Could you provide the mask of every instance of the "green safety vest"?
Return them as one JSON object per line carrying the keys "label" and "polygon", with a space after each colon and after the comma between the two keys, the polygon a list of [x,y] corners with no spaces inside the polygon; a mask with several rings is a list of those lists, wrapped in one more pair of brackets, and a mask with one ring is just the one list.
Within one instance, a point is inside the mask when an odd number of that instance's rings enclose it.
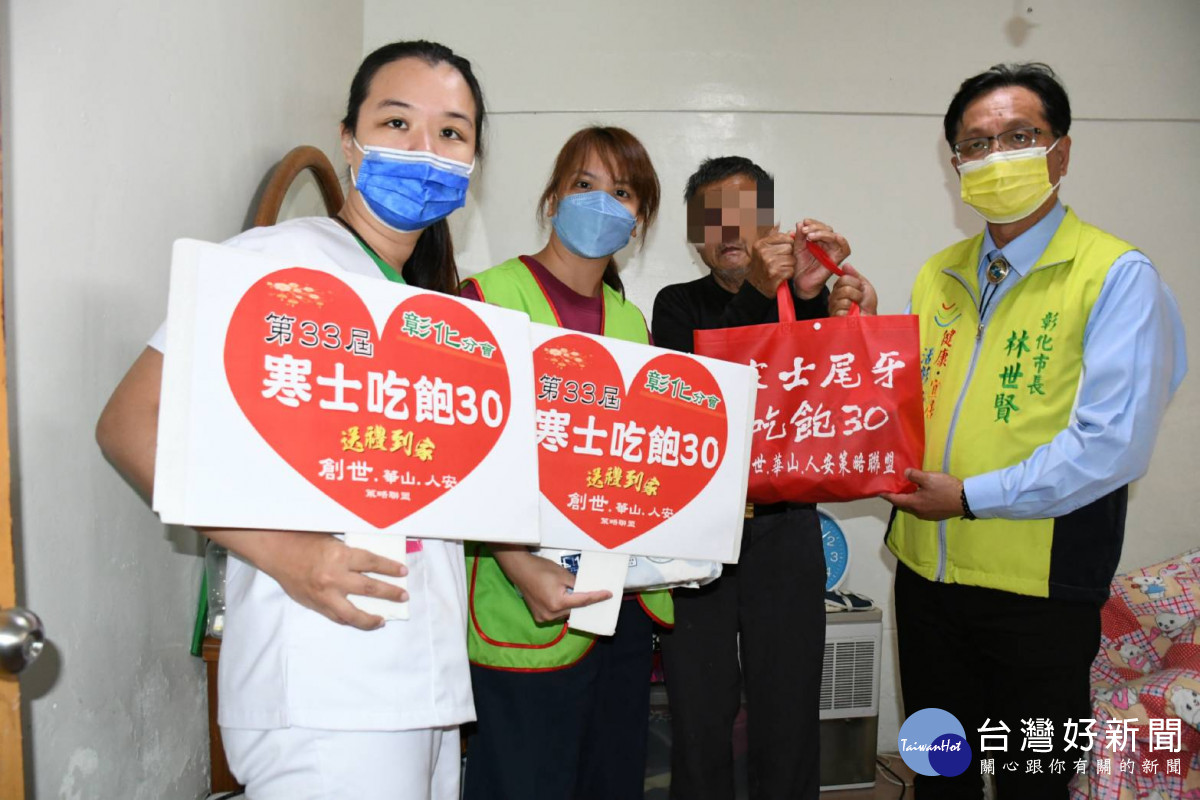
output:
{"label": "green safety vest", "polygon": [[[1016,465],[1069,426],[1081,376],[1085,327],[1112,263],[1133,246],[1081,221],[1070,209],[1039,260],[998,302],[985,329],[980,326],[978,270],[983,234],[951,246],[928,260],[917,277],[912,296],[912,311],[920,317],[926,448],[924,470],[945,472],[963,478]],[[1025,595],[1076,599],[1104,597],[1116,567],[1123,532],[1124,488],[1061,518],[1028,520],[997,519],[924,521],[902,511],[896,514],[887,536],[888,547],[902,563],[929,580],[976,585]]]}
{"label": "green safety vest", "polygon": [[[541,624],[534,620],[518,591],[499,566],[489,548],[483,543],[468,542],[466,546],[469,605],[468,650],[472,663],[493,668],[529,672],[561,669],[577,663],[595,644],[595,635],[570,630],[564,620]],[[518,259],[514,258],[463,281],[475,286],[481,298],[492,304],[526,312],[534,322],[561,327],[557,313],[535,275]],[[603,335],[643,344],[649,343],[646,322],[640,310],[605,283],[603,289]],[[674,620],[672,600],[667,590],[640,593],[637,598],[645,611],[660,624],[671,626]]]}

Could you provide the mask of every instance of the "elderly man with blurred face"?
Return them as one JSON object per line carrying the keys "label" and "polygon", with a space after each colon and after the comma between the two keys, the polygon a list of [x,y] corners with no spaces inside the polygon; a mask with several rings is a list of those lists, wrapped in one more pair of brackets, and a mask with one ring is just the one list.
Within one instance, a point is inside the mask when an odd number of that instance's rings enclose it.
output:
{"label": "elderly man with blurred face", "polygon": [[[819,523],[813,505],[747,505],[739,563],[726,568],[722,578],[697,590],[675,590],[676,626],[661,638],[672,724],[671,797],[680,800],[731,800],[734,796],[732,732],[744,689],[747,707],[749,788],[752,799],[818,798],[819,790],[819,701],[825,624],[823,599],[825,570]],[[776,291],[784,284],[792,292],[798,320],[827,316],[826,281],[831,276],[804,248],[807,239],[818,243],[838,262],[850,253],[845,239],[821,223],[807,218],[784,233],[774,221],[773,178],[759,166],[741,156],[707,159],[689,180],[685,191],[689,240],[710,272],[698,280],[665,287],[656,297],[652,326],[656,345],[691,353],[694,330],[746,326],[778,321]]]}
{"label": "elderly man with blurred face", "polygon": [[[974,757],[957,777],[917,776],[918,798],[981,798],[981,758],[1020,762],[1021,769],[994,771],[999,800],[1067,797],[1072,768],[1052,769],[1087,755],[1068,743],[1086,746],[1091,709],[1088,672],[1100,644],[1100,611],[1120,559],[1129,483],[1145,473],[1166,405],[1186,372],[1184,333],[1175,300],[1146,256],[1130,244],[1082,221],[1057,198],[1071,159],[1070,112],[1067,94],[1051,69],[1041,64],[998,65],[963,82],[945,114],[944,131],[964,201],[987,221],[983,232],[933,255],[916,277],[910,308],[920,316],[926,445],[924,470],[909,470],[916,492],[886,497],[896,508],[886,542],[898,560],[894,597],[905,714],[934,706],[949,711],[963,723]],[[852,276],[838,280],[831,305],[837,313],[859,300],[871,311],[865,280]],[[981,752],[981,733],[992,743],[1007,741],[1009,753]],[[1036,751],[1022,750],[1028,740],[1040,743]]]}

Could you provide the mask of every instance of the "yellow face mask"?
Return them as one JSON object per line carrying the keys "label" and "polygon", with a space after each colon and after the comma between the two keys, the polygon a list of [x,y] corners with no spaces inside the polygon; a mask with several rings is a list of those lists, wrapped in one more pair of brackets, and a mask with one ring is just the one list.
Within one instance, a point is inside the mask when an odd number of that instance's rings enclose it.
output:
{"label": "yellow face mask", "polygon": [[1050,185],[1046,155],[1058,144],[1056,140],[1050,148],[1036,147],[1012,151],[997,151],[980,160],[962,163],[958,167],[962,200],[988,221],[1001,224],[1018,221],[1032,214],[1058,188],[1058,184]]}

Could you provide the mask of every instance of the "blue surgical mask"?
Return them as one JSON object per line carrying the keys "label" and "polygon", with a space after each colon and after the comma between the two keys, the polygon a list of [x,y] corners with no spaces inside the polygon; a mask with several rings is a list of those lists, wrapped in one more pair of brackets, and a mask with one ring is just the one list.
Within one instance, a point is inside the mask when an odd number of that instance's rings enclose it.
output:
{"label": "blue surgical mask", "polygon": [[611,255],[624,247],[628,243],[637,219],[613,196],[602,190],[568,195],[558,200],[556,214],[552,219],[553,227],[559,238],[569,251],[581,257],[594,259]]}
{"label": "blue surgical mask", "polygon": [[466,164],[448,159],[429,152],[401,150],[371,145],[363,147],[355,138],[354,143],[363,155],[358,174],[351,176],[369,211],[385,226],[400,232],[413,232],[421,230],[442,219],[465,204],[466,193],[474,163]]}

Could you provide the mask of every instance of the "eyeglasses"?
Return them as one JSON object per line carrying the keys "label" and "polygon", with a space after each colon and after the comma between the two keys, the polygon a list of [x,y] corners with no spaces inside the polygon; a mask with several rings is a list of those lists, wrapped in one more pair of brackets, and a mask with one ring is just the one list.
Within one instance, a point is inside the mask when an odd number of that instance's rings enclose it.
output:
{"label": "eyeglasses", "polygon": [[998,148],[1003,150],[1021,150],[1036,146],[1039,138],[1047,133],[1038,127],[1022,127],[1005,131],[995,136],[967,138],[952,145],[952,149],[960,161],[965,162],[982,159]]}

